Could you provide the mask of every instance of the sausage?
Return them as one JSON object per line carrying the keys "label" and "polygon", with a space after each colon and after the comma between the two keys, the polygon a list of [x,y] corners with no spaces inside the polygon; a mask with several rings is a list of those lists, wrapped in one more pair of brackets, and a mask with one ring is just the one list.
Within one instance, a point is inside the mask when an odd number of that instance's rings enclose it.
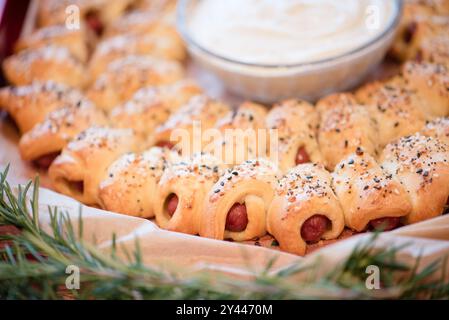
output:
{"label": "sausage", "polygon": [[175,194],[170,194],[166,201],[166,208],[167,212],[170,216],[171,217],[173,216],[177,208],[179,200],[177,195]]}
{"label": "sausage", "polygon": [[248,222],[248,218],[247,211],[245,204],[235,203],[231,208],[228,213],[226,219],[226,225],[225,229],[232,232],[240,232],[245,230],[247,226]]}
{"label": "sausage", "polygon": [[373,229],[379,231],[388,231],[397,228],[400,224],[401,217],[386,217],[385,218],[381,218],[370,221],[370,224]]}
{"label": "sausage", "polygon": [[408,44],[411,43],[416,33],[417,29],[417,23],[415,22],[410,22],[406,27],[404,31],[403,38],[404,42]]}
{"label": "sausage", "polygon": [[85,18],[87,26],[93,31],[94,31],[96,35],[100,36],[103,32],[104,27],[102,22],[100,19],[98,12],[94,11],[92,11],[87,13]]}
{"label": "sausage", "polygon": [[172,149],[174,146],[174,144],[169,141],[159,141],[156,145],[157,147],[164,148]]}
{"label": "sausage", "polygon": [[310,162],[310,158],[305,148],[306,147],[300,147],[297,152],[297,154],[295,160],[296,165],[297,165]]}
{"label": "sausage", "polygon": [[54,152],[56,153],[52,153],[42,156],[39,158],[33,161],[34,167],[35,165],[38,169],[47,170],[53,162],[57,156],[59,156],[60,153],[58,152]]}
{"label": "sausage", "polygon": [[84,193],[84,182],[82,181],[69,181],[69,182],[71,189],[75,190],[81,194]]}
{"label": "sausage", "polygon": [[326,232],[330,225],[330,220],[326,216],[322,215],[314,215],[308,219],[304,222],[301,228],[301,236],[305,242],[316,242],[320,240],[322,235]]}

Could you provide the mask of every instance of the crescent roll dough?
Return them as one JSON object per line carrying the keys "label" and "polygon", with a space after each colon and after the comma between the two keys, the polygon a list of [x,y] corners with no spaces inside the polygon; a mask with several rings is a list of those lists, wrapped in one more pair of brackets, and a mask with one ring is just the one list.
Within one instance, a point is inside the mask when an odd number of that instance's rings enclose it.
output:
{"label": "crescent roll dough", "polygon": [[158,59],[147,56],[135,56],[131,55],[124,58],[116,60],[109,65],[105,73],[102,74],[88,90],[87,95],[97,106],[106,110],[110,110],[114,107],[128,100],[141,88],[148,86],[169,84],[177,81],[184,77],[184,73],[183,68],[179,63],[172,61]]}
{"label": "crescent roll dough", "polygon": [[180,107],[186,103],[194,96],[202,93],[202,89],[196,85],[192,80],[182,80],[170,85],[145,87],[135,93],[131,100],[122,105],[115,107],[110,114],[111,121],[116,127],[123,128],[133,128],[137,134],[144,136],[148,143],[151,143],[155,128],[164,123],[173,112],[177,111]]}
{"label": "crescent roll dough", "polygon": [[[266,128],[269,130],[277,130],[278,136],[277,142],[270,138],[270,159],[278,158],[280,169],[285,172],[300,163],[315,162],[322,162],[322,157],[318,146],[317,137],[317,131],[319,124],[319,118],[318,114],[312,105],[304,101],[289,100],[277,105],[268,113],[266,120]],[[277,153],[277,156],[272,153]]]}
{"label": "crescent roll dough", "polygon": [[291,169],[277,184],[275,196],[269,209],[267,222],[268,232],[274,236],[279,243],[282,250],[299,255],[305,255],[307,242],[316,242],[322,239],[336,239],[344,229],[344,217],[340,204],[331,187],[331,177],[321,164],[302,164]]}
{"label": "crescent roll dough", "polygon": [[89,63],[89,69],[91,77],[95,79],[106,70],[108,65],[115,60],[130,55],[150,55],[159,58],[170,60],[176,60],[181,61],[185,58],[186,54],[184,45],[181,39],[177,33],[174,33],[169,36],[165,35],[161,36],[149,34],[150,35],[120,35],[105,39],[103,42],[99,43]]}
{"label": "crescent roll dough", "polygon": [[370,115],[369,111],[365,106],[358,104],[354,96],[350,94],[336,94],[326,97],[318,102],[317,107],[320,112],[321,120],[318,138],[320,149],[323,156],[326,168],[332,171],[337,163],[346,156],[353,153],[357,150],[362,150],[377,157],[378,145],[376,141],[377,135],[377,125]]}
{"label": "crescent roll dough", "polygon": [[3,70],[8,81],[15,85],[27,85],[34,81],[44,81],[51,80],[74,87],[83,87],[85,83],[85,73],[84,66],[77,60],[73,57],[67,48],[50,45],[45,47],[25,50],[6,58],[3,62]]}
{"label": "crescent roll dough", "polygon": [[332,175],[333,179],[332,184],[335,192],[339,200],[344,213],[345,221],[346,226],[358,232],[365,230],[371,222],[374,228],[378,225],[385,223],[384,230],[396,227],[399,223],[400,218],[409,214],[412,209],[407,193],[403,186],[389,174],[385,173],[372,156],[367,153],[360,152],[350,155],[341,161],[336,167]]}
{"label": "crescent roll dough", "polygon": [[177,154],[162,148],[154,147],[140,154],[128,153],[123,155],[110,165],[106,179],[102,181],[100,185],[99,196],[101,207],[107,210],[128,215],[146,218],[150,218],[154,217],[154,208],[157,198],[156,193],[157,189],[157,185],[164,170],[178,159]]}
{"label": "crescent roll dough", "polygon": [[186,157],[201,151],[206,141],[202,134],[206,130],[213,128],[217,121],[228,113],[230,109],[227,105],[203,95],[199,95],[191,98],[188,103],[183,106],[176,112],[171,115],[167,121],[156,129],[155,134],[155,141],[157,146],[176,146]]}
{"label": "crescent roll dough", "polygon": [[269,206],[274,195],[274,189],[276,181],[279,176],[278,167],[273,163],[265,159],[256,159],[247,161],[242,164],[236,166],[221,177],[210,190],[205,199],[205,205],[201,221],[200,236],[216,239],[231,239],[235,241],[243,241],[248,240],[266,235],[266,216]]}
{"label": "crescent roll dough", "polygon": [[76,199],[85,204],[92,205],[99,203],[99,184],[105,179],[109,165],[120,156],[125,153],[138,151],[139,147],[139,142],[133,131],[129,129],[116,129],[96,127],[91,127],[80,134],[64,148],[60,156],[58,156],[49,168],[49,176],[54,186],[55,190]]}
{"label": "crescent roll dough", "polygon": [[422,62],[423,63],[409,62],[402,67],[402,74],[406,82],[408,88],[415,91],[425,105],[425,111],[433,117],[439,117],[449,115],[449,70],[443,65],[434,64]]}
{"label": "crescent roll dough", "polygon": [[420,133],[426,136],[432,137],[436,138],[444,143],[449,146],[449,118],[445,117],[446,118],[437,118],[427,123],[426,125]]}
{"label": "crescent roll dough", "polygon": [[22,159],[26,161],[32,161],[41,168],[47,169],[53,160],[72,139],[81,132],[94,125],[100,126],[109,124],[105,114],[94,106],[90,101],[83,99],[74,104],[67,105],[64,107],[53,111],[45,118],[43,122],[39,123],[29,131],[22,136],[19,143],[19,149]]}
{"label": "crescent roll dough", "polygon": [[426,137],[420,134],[414,134],[416,135],[404,137],[388,145],[385,149],[381,157],[382,163],[382,167],[395,178],[399,180],[407,191],[412,205],[412,210],[409,215],[405,217],[405,222],[409,224],[421,221],[441,215],[443,212],[449,196],[449,147],[433,137]]}
{"label": "crescent roll dough", "polygon": [[424,125],[427,117],[421,108],[422,101],[416,95],[412,90],[407,89],[403,83],[399,80],[393,80],[385,83],[377,82],[370,83],[357,91],[356,96],[359,101],[367,106],[372,116],[376,121],[378,127],[377,140],[381,148],[397,138],[412,134],[420,130]]}
{"label": "crescent roll dough", "polygon": [[214,151],[221,150],[219,158],[223,159],[226,164],[233,165],[239,164],[247,160],[262,157],[267,157],[267,142],[268,136],[265,127],[265,120],[267,113],[265,106],[250,102],[245,102],[236,110],[232,110],[224,117],[217,122],[215,126],[221,133],[220,137],[214,140],[212,144]]}
{"label": "crescent roll dough", "polygon": [[168,230],[190,234],[198,234],[201,223],[204,201],[209,191],[225,170],[225,167],[221,161],[209,154],[203,153],[198,153],[187,159],[183,159],[169,167],[163,173],[159,183],[155,199],[155,210],[156,220],[159,226]]}
{"label": "crescent roll dough", "polygon": [[7,87],[0,89],[0,109],[4,109],[14,120],[21,133],[25,133],[34,127],[38,123],[44,120],[47,115],[52,111],[67,105],[74,105],[85,98],[80,91],[52,81],[46,82],[35,82],[29,85],[16,87]]}
{"label": "crescent roll dough", "polygon": [[88,57],[88,38],[84,25],[79,29],[69,29],[64,25],[56,25],[54,26],[50,26],[38,29],[32,33],[19,39],[15,46],[15,51],[21,51],[25,49],[34,49],[44,47],[50,45],[54,45],[67,48],[73,56],[80,61],[86,62]]}

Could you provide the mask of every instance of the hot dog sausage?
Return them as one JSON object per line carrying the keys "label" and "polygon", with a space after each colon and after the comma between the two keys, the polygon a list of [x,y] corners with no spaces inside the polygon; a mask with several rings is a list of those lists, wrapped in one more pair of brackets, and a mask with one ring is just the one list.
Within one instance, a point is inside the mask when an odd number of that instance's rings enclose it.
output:
{"label": "hot dog sausage", "polygon": [[175,194],[170,194],[168,198],[167,197],[166,205],[167,211],[170,216],[173,216],[177,208],[179,200],[177,195]]}
{"label": "hot dog sausage", "polygon": [[305,148],[306,147],[301,147],[300,149],[299,147],[295,160],[296,165],[297,165],[310,162],[310,158]]}
{"label": "hot dog sausage", "polygon": [[61,154],[58,152],[54,152],[56,153],[52,153],[42,156],[39,158],[33,161],[33,163],[38,169],[47,170],[53,162],[58,155]]}
{"label": "hot dog sausage", "polygon": [[386,218],[381,218],[370,221],[370,223],[371,227],[375,230],[384,231],[388,231],[394,229],[399,226],[401,217],[384,217]]}
{"label": "hot dog sausage", "polygon": [[228,213],[226,220],[226,230],[233,232],[240,232],[245,230],[247,226],[248,222],[248,218],[245,204],[235,203],[231,208]]}
{"label": "hot dog sausage", "polygon": [[320,240],[322,236],[329,227],[330,221],[326,216],[320,215],[314,215],[308,219],[304,222],[301,228],[301,236],[305,242],[316,242]]}

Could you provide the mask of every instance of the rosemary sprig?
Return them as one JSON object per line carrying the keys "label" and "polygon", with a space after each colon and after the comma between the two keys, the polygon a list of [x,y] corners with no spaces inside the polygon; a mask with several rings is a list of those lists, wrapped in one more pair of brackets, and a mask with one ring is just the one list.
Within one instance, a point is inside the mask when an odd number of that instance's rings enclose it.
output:
{"label": "rosemary sprig", "polygon": [[[204,273],[196,273],[188,277],[142,264],[142,254],[137,240],[134,253],[127,253],[127,259],[118,258],[114,234],[110,252],[106,253],[98,249],[92,244],[82,240],[82,218],[80,213],[77,233],[67,214],[56,209],[49,208],[51,232],[46,232],[39,224],[39,179],[19,187],[16,196],[7,181],[8,168],[0,174],[0,224],[14,225],[22,230],[19,235],[2,235],[0,240],[7,240],[13,244],[0,249],[0,299],[61,299],[65,298],[86,299],[293,299],[338,298],[363,299],[372,298],[425,298],[440,299],[449,297],[449,283],[445,281],[446,260],[436,261],[417,272],[420,261],[411,266],[400,263],[397,259],[397,254],[402,248],[394,247],[381,251],[375,250],[372,244],[376,236],[367,244],[362,244],[355,248],[345,262],[335,268],[333,272],[319,278],[313,273],[319,265],[319,260],[312,266],[295,264],[279,272],[270,272],[274,261],[268,264],[264,271],[248,279],[236,279],[230,276]],[[367,275],[365,271],[368,265],[377,265],[381,270],[383,290],[368,290],[365,285]],[[80,270],[80,290],[69,290],[64,286],[67,278],[66,269],[68,265],[76,265]],[[30,202],[27,200],[32,186],[33,191]],[[441,277],[435,278],[440,273]]]}

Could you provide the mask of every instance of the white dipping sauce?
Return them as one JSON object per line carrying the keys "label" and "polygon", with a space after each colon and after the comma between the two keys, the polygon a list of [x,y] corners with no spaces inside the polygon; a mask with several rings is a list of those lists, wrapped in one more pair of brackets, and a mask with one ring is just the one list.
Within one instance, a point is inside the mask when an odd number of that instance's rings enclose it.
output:
{"label": "white dipping sauce", "polygon": [[394,1],[388,0],[200,0],[193,10],[189,23],[190,34],[197,43],[209,51],[226,58],[241,62],[270,65],[305,63],[335,57],[363,46],[382,34],[388,28],[395,16]]}

